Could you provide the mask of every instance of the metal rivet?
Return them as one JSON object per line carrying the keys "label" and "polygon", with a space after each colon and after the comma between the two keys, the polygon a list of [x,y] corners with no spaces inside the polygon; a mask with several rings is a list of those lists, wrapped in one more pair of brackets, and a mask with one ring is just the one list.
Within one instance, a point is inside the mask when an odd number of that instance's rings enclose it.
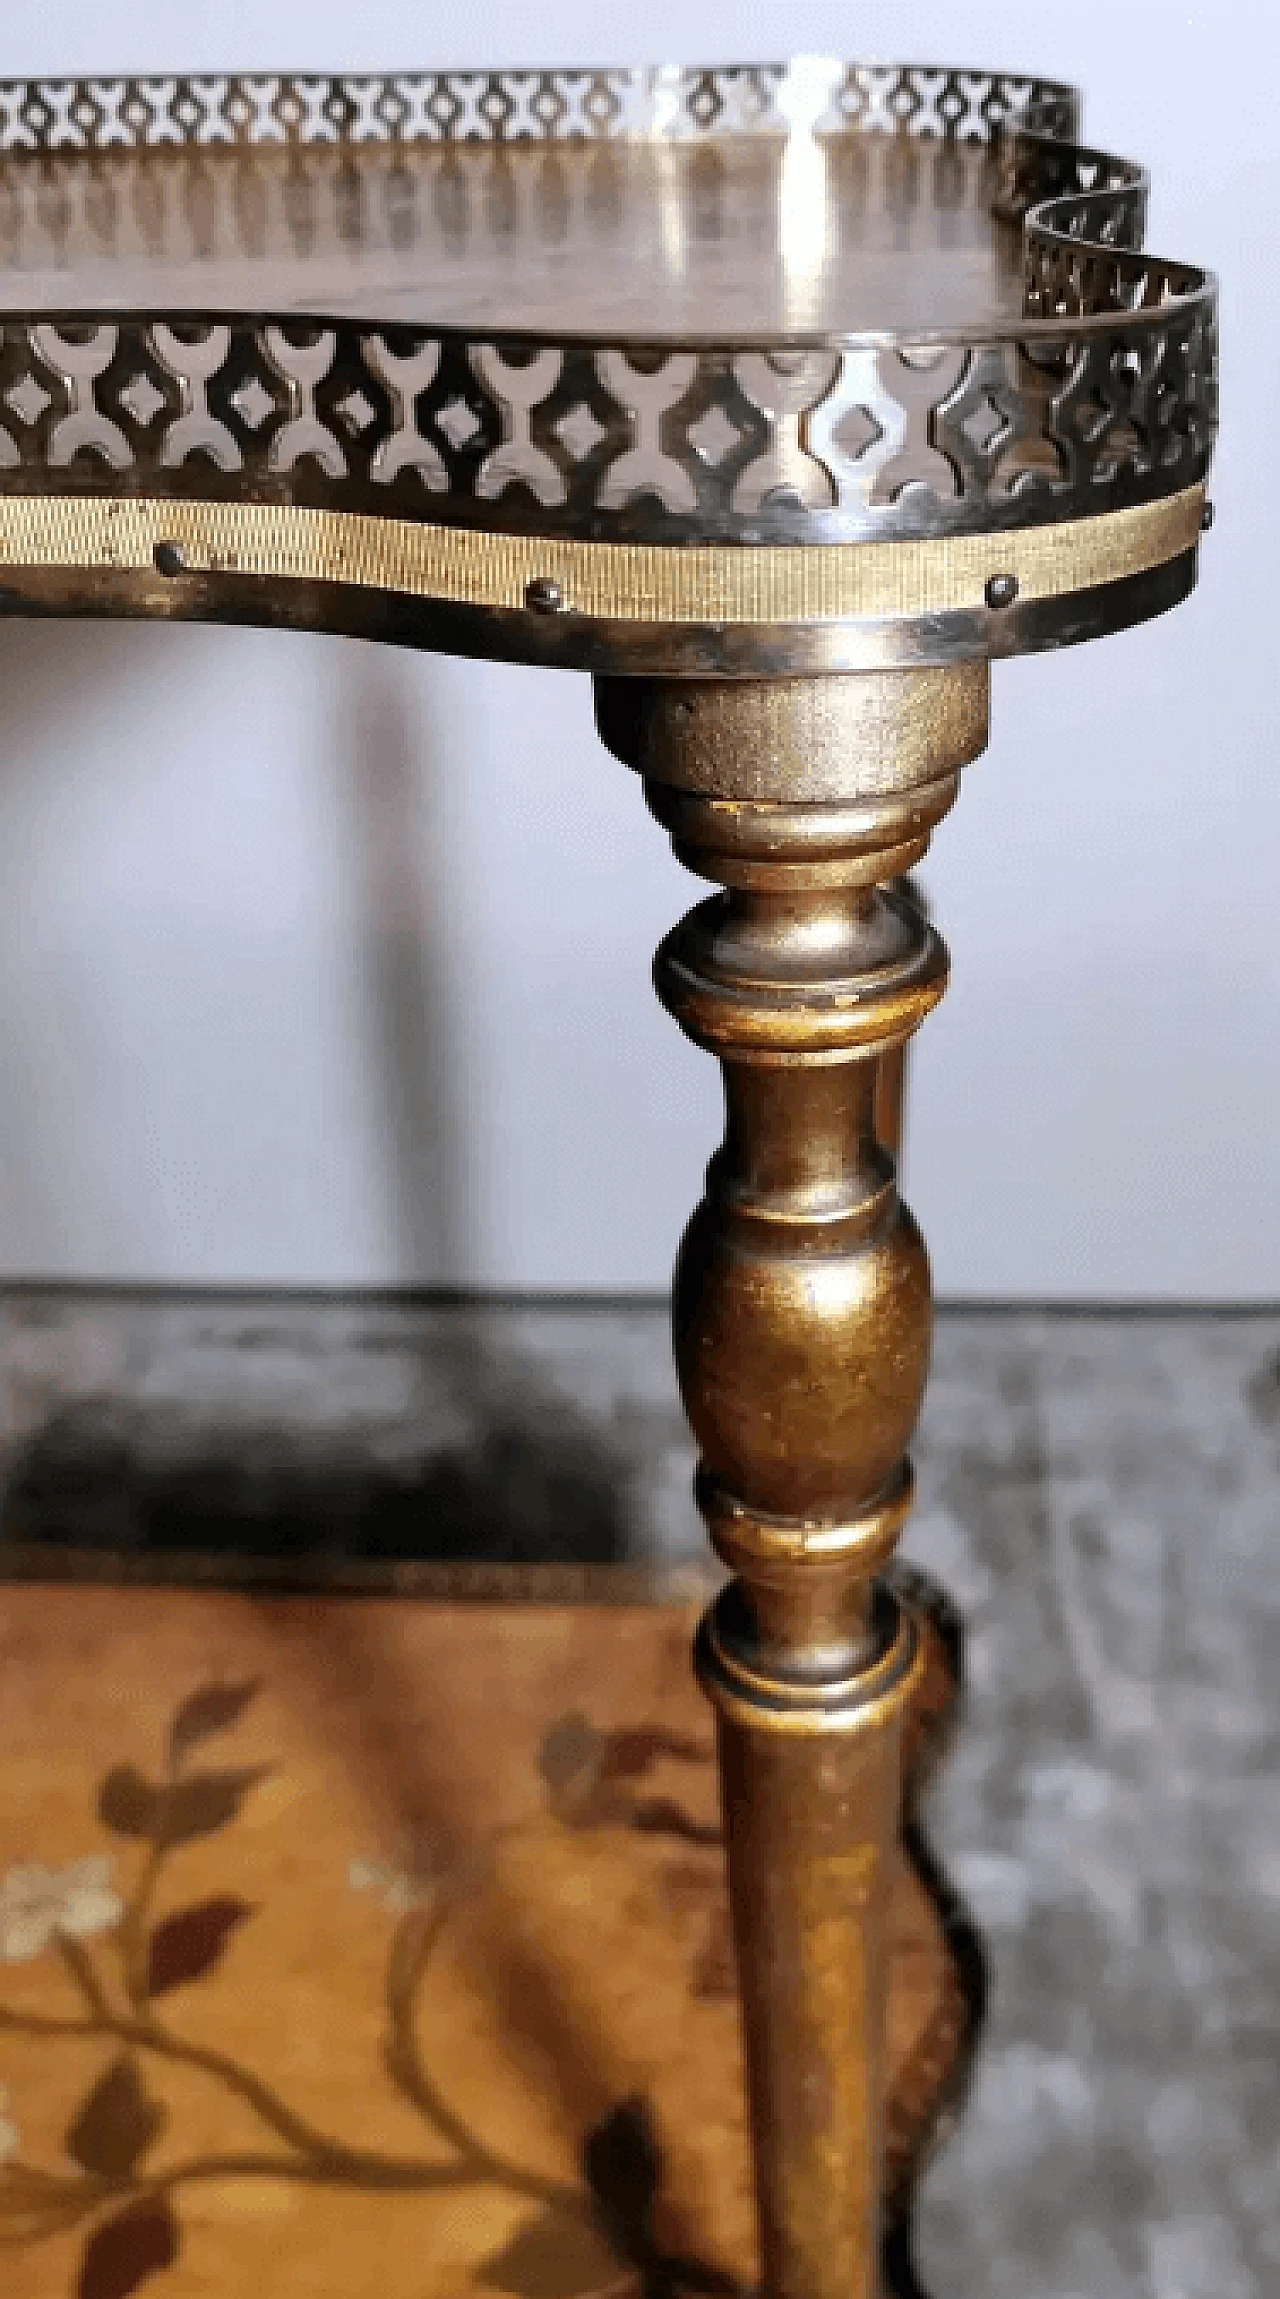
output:
{"label": "metal rivet", "polygon": [[167,577],[176,577],[188,571],[188,564],[184,549],[178,542],[171,540],[161,540],[154,546],[153,561],[158,572]]}
{"label": "metal rivet", "polygon": [[535,612],[551,614],[561,611],[566,604],[563,589],[559,581],[550,576],[540,576],[530,581],[526,587],[524,595],[526,607]]}
{"label": "metal rivet", "polygon": [[1007,572],[994,575],[986,582],[984,594],[987,605],[994,609],[1002,609],[1011,605],[1017,598],[1019,587],[1017,577]]}
{"label": "metal rivet", "polygon": [[1207,532],[1213,525],[1215,517],[1215,506],[1212,501],[1206,500],[1202,506],[1201,521],[1201,530]]}

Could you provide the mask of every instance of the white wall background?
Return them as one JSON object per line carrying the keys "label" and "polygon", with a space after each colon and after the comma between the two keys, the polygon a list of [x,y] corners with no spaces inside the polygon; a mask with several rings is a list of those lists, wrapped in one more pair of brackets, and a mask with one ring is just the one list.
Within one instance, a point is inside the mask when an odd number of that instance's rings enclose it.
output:
{"label": "white wall background", "polygon": [[[586,679],[408,656],[330,639],[208,629],[0,624],[0,1269],[27,1275],[344,1284],[443,1280],[540,1287],[660,1285],[719,1124],[715,1072],[656,1010],[647,983],[652,944],[699,889],[675,866],[630,777],[595,745]],[[1269,7],[1085,0],[1043,15],[1011,0],[915,5],[652,0],[642,13],[611,0],[491,0],[483,12],[396,0],[138,0],[119,13],[90,0],[8,0],[0,20],[0,73],[728,59],[806,50],[1030,67],[1083,82],[1090,138],[1153,166],[1152,245],[1218,267],[1224,280],[1225,426],[1200,594],[1170,619],[1084,650],[997,668],[992,745],[939,838],[926,879],[956,959],[953,991],[920,1040],[912,1083],[910,1192],[930,1235],[941,1290],[996,1295],[1280,1296],[1280,973],[1275,916],[1280,843],[1275,582],[1277,26]]]}

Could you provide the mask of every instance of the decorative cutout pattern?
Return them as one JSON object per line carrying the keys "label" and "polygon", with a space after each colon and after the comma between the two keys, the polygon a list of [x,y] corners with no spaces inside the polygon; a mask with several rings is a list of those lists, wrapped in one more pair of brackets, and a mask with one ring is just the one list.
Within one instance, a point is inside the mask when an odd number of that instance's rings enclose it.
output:
{"label": "decorative cutout pattern", "polygon": [[392,350],[381,334],[323,328],[306,340],[269,322],[170,327],[166,322],[94,321],[70,336],[51,324],[4,326],[0,397],[0,487],[83,485],[93,465],[131,473],[153,493],[208,495],[253,467],[289,478],[290,501],[412,516],[414,484],[432,498],[432,517],[555,534],[607,517],[610,531],[650,539],[748,531],[752,541],[912,536],[1071,518],[1182,490],[1203,476],[1213,432],[1213,345],[1208,314],[1183,307],[1155,331],[1133,319],[1105,331],[1014,341],[766,355],[678,352],[643,370],[620,348],[593,355],[593,397],[573,393],[575,349],[493,342],[468,346],[466,391],[435,392],[450,339],[412,336],[410,350]]}
{"label": "decorative cutout pattern", "polygon": [[305,458],[312,455],[326,474],[337,479],[345,475],[348,461],[333,431],[318,420],[313,393],[332,366],[336,340],[332,331],[321,331],[313,345],[299,344],[288,339],[280,328],[269,326],[264,330],[264,346],[267,358],[289,391],[289,417],[272,435],[268,459],[270,470],[288,471]]}
{"label": "decorative cutout pattern", "polygon": [[[604,509],[619,509],[644,496],[656,497],[669,512],[694,512],[699,495],[692,470],[663,444],[664,419],[678,406],[694,382],[699,362],[694,353],[674,353],[647,375],[620,350],[599,353],[596,364],[601,385],[611,394],[631,426],[633,444],[612,462],[599,484],[598,499]],[[686,444],[695,456],[706,456],[706,450],[691,430],[686,431]],[[739,436],[718,407],[726,438],[725,449]]]}
{"label": "decorative cutout pattern", "polygon": [[229,326],[211,326],[203,337],[180,337],[161,321],[150,332],[150,346],[156,358],[180,386],[182,412],[164,433],[160,444],[160,463],[167,468],[179,466],[192,456],[210,459],[223,471],[238,472],[245,460],[229,427],[210,410],[206,387],[223,370],[232,343]]}
{"label": "decorative cutout pattern", "polygon": [[989,142],[1003,118],[1030,107],[1059,121],[1057,134],[1073,134],[1077,107],[1071,89],[1032,77],[909,66],[836,68],[826,105],[814,117],[814,70],[803,62],[789,65],[631,70],[456,71],[383,75],[257,74],[0,82],[0,152],[351,143],[578,141],[654,135],[690,137],[783,131],[799,116],[822,132],[844,127]]}
{"label": "decorative cutout pattern", "polygon": [[378,443],[370,465],[370,475],[379,485],[389,485],[402,470],[415,470],[430,490],[448,490],[450,478],[440,454],[418,428],[416,413],[418,398],[431,385],[440,362],[440,346],[430,340],[408,355],[394,354],[380,336],[365,338],[364,350],[372,371],[390,395],[394,413],[394,429]]}
{"label": "decorative cutout pattern", "polygon": [[744,355],[735,365],[741,388],[769,422],[769,441],[765,451],[754,457],[735,485],[734,508],[755,511],[775,499],[789,497],[813,508],[827,507],[834,499],[831,477],[802,437],[801,424],[825,389],[829,388],[839,363],[839,356],[826,353],[780,352]]}
{"label": "decorative cutout pattern", "polygon": [[564,354],[549,348],[541,350],[531,359],[510,359],[495,344],[474,345],[470,358],[478,380],[487,387],[500,415],[501,437],[499,444],[483,461],[475,477],[475,494],[489,500],[500,498],[510,487],[523,486],[544,507],[563,503],[567,491],[564,476],[548,451],[534,443],[531,426],[534,411],[548,398],[560,377]]}
{"label": "decorative cutout pattern", "polygon": [[129,443],[120,427],[98,403],[93,385],[112,363],[117,341],[116,330],[103,325],[68,337],[52,326],[36,326],[32,332],[33,347],[43,362],[56,373],[67,390],[69,404],[66,412],[59,415],[49,431],[47,450],[51,466],[66,466],[79,454],[97,456],[116,469],[127,468],[133,459]]}
{"label": "decorative cutout pattern", "polygon": [[[0,326],[0,491],[77,489],[126,473],[131,491],[240,498],[254,482],[290,503],[496,529],[615,540],[819,542],[917,537],[1073,519],[1178,492],[1204,478],[1215,422],[1214,294],[1200,273],[1140,253],[1147,184],[1139,168],[1074,143],[1075,98],[1053,82],[911,67],[715,71],[459,73],[349,77],[261,75],[0,83],[0,193],[30,153],[100,153],[122,148],[296,147],[301,173],[289,176],[290,230],[303,250],[317,213],[304,159],[346,142],[400,147],[474,137],[494,144],[780,132],[792,124],[993,146],[1000,212],[1023,227],[1027,265],[1027,318],[982,340],[871,341],[760,349],[543,341],[260,316],[233,319],[93,313],[10,319]],[[249,155],[236,163],[239,222],[249,245],[264,186]],[[69,186],[88,213],[87,170],[49,179],[42,229],[53,230]],[[199,184],[184,188],[186,229],[200,233]],[[109,239],[112,187],[95,192]]]}

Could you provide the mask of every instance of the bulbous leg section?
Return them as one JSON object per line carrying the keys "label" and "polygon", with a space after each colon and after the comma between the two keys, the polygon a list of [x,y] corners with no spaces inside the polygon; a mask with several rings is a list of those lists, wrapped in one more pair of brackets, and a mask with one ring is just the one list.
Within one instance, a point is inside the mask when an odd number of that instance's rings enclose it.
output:
{"label": "bulbous leg section", "polygon": [[876,1105],[884,1071],[944,991],[946,952],[917,903],[891,882],[918,860],[985,735],[986,673],[966,671],[873,674],[805,682],[602,685],[597,709],[606,741],[646,775],[646,797],[687,865],[723,889],[696,907],[659,948],[655,986],[679,1024],[724,1065],[727,1128],[679,1253],[673,1299],[681,1393],[702,1454],[697,1493],[714,1545],[736,1575],[703,1624],[696,1663],[717,1715],[751,2102],[765,2290],[770,2299],[873,2299],[878,2290],[888,1892],[902,1805],[902,1730],[922,1666],[911,1617],[877,1576],[889,1559],[911,1499],[906,1450],[924,1389],[930,1336],[929,1265],[917,1227],[900,1200]]}

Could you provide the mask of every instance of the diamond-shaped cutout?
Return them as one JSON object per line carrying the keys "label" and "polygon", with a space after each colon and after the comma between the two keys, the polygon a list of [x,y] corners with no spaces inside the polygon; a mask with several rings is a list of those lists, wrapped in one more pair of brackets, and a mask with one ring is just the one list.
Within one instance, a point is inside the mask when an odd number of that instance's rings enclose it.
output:
{"label": "diamond-shaped cutout", "polygon": [[849,410],[834,431],[835,442],[850,459],[855,460],[873,447],[883,436],[883,428],[865,406],[857,405]]}
{"label": "diamond-shaped cutout", "polygon": [[35,423],[51,402],[51,395],[40,384],[34,376],[27,375],[6,394],[6,403],[24,424],[29,426]]}
{"label": "diamond-shaped cutout", "polygon": [[390,133],[395,134],[404,129],[410,117],[410,106],[404,94],[394,86],[381,91],[374,105],[374,116]]}
{"label": "diamond-shaped cutout", "polygon": [[567,107],[563,97],[551,82],[546,81],[540,87],[532,102],[531,109],[534,116],[545,130],[549,130],[558,125],[565,115]]}
{"label": "diamond-shaped cutout", "polygon": [[89,143],[95,142],[102,127],[105,115],[101,106],[95,101],[87,90],[82,90],[70,108],[70,118],[81,131]]}
{"label": "diamond-shaped cutout", "polygon": [[240,136],[246,134],[253,122],[255,115],[255,107],[247,91],[237,83],[233,82],[223,100],[221,107],[223,118]]}
{"label": "diamond-shaped cutout", "polygon": [[479,114],[500,134],[509,124],[515,110],[515,104],[509,92],[499,80],[491,80],[480,99],[477,107]]}
{"label": "diamond-shaped cutout", "polygon": [[447,138],[452,136],[463,114],[463,104],[454,91],[445,83],[434,89],[425,106],[428,118]]}
{"label": "diamond-shaped cutout", "polygon": [[985,394],[963,419],[960,428],[966,438],[979,453],[985,453],[1008,427],[1006,416],[990,393]]}
{"label": "diamond-shaped cutout", "polygon": [[1179,416],[1181,405],[1180,393],[1167,384],[1158,392],[1155,404],[1155,417],[1157,426],[1162,429],[1170,429]]}
{"label": "diamond-shaped cutout", "polygon": [[230,395],[231,404],[251,430],[257,431],[275,408],[275,400],[256,376],[252,376]]}
{"label": "diamond-shaped cutout", "polygon": [[1112,418],[1112,410],[1095,395],[1091,395],[1076,403],[1073,419],[1075,432],[1078,437],[1091,444],[1098,440],[1106,430]]}
{"label": "diamond-shaped cutout", "polygon": [[19,116],[23,124],[31,131],[38,142],[42,142],[47,136],[54,123],[54,114],[48,102],[35,91],[30,91],[20,105]]}
{"label": "diamond-shaped cutout", "polygon": [[376,409],[363,391],[358,386],[343,400],[336,405],[335,413],[350,433],[357,437],[367,430],[376,415]]}
{"label": "diamond-shaped cutout", "polygon": [[344,136],[354,123],[357,116],[357,108],[350,97],[341,87],[335,86],[325,96],[321,109],[323,118],[337,130],[340,136]]}
{"label": "diamond-shaped cutout", "polygon": [[145,374],[139,373],[119,392],[120,403],[143,430],[149,426],[165,404],[164,395]]}
{"label": "diamond-shaped cutout", "polygon": [[603,132],[619,115],[621,107],[618,97],[605,79],[596,78],[582,101],[582,109],[597,131]]}
{"label": "diamond-shaped cutout", "polygon": [[271,105],[272,118],[289,133],[296,132],[303,122],[305,115],[305,106],[296,89],[286,87],[278,92]]}
{"label": "diamond-shaped cutout", "polygon": [[731,450],[741,443],[742,434],[731,422],[721,406],[714,405],[702,415],[696,423],[690,426],[687,435],[690,445],[703,460],[713,464],[721,463]]}
{"label": "diamond-shaped cutout", "polygon": [[474,442],[483,427],[473,408],[460,398],[449,402],[438,411],[435,417],[436,426],[453,449],[459,450]]}
{"label": "diamond-shaped cutout", "polygon": [[585,403],[580,403],[569,411],[555,428],[555,434],[576,462],[583,462],[606,435],[606,429]]}

